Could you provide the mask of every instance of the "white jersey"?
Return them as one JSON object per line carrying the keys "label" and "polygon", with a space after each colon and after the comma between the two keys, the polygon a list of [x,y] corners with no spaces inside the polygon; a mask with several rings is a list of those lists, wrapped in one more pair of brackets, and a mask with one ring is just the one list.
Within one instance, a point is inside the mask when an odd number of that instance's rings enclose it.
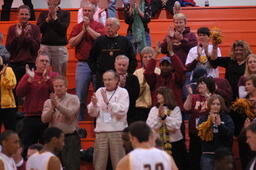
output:
{"label": "white jersey", "polygon": [[16,165],[13,159],[14,158],[9,157],[6,155],[0,152],[0,161],[1,159],[4,165],[4,169],[2,170],[16,170]]}
{"label": "white jersey", "polygon": [[[47,170],[48,168],[48,164],[51,157],[55,157],[55,155],[53,153],[49,152],[41,152],[43,153],[37,152],[30,156],[26,164],[26,170]],[[63,168],[59,169],[62,170],[62,169]]]}
{"label": "white jersey", "polygon": [[129,153],[130,169],[133,170],[143,170],[147,169],[156,170],[171,170],[172,164],[171,157],[164,151],[154,148],[148,149],[138,148]]}

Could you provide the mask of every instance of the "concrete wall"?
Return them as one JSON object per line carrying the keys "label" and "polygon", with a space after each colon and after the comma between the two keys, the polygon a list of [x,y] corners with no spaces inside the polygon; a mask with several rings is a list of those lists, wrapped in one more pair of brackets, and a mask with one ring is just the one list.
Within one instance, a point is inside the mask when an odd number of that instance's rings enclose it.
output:
{"label": "concrete wall", "polygon": [[[256,0],[209,0],[210,6],[256,6]],[[62,0],[61,5],[62,8],[79,8],[80,4],[80,0]],[[35,8],[46,8],[47,6],[46,4],[47,0],[32,0],[33,3]],[[22,0],[13,0],[13,8],[17,7],[22,4]],[[200,6],[204,6],[204,4],[205,0],[193,0]],[[107,0],[99,0],[100,2],[100,6],[106,6]],[[3,3],[3,0],[0,0],[0,5],[4,4]],[[117,0],[120,1],[122,0]]]}

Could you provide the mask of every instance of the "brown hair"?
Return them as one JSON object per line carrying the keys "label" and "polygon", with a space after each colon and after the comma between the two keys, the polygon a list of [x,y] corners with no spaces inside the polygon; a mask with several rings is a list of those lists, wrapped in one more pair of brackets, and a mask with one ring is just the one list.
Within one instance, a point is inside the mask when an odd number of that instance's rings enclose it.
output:
{"label": "brown hair", "polygon": [[176,103],[174,95],[172,90],[168,88],[164,87],[159,87],[156,92],[158,94],[164,95],[163,96],[165,105],[170,109],[172,109],[177,106]]}
{"label": "brown hair", "polygon": [[53,82],[57,80],[62,80],[64,83],[66,87],[68,83],[66,77],[62,76],[63,75],[59,75],[55,77],[52,79],[52,83]]}
{"label": "brown hair", "polygon": [[207,101],[207,107],[209,112],[211,107],[211,106],[214,100],[218,99],[219,100],[221,105],[220,112],[228,110],[227,109],[227,108],[225,104],[225,102],[222,96],[221,96],[217,94],[214,94],[210,96]]}
{"label": "brown hair", "polygon": [[30,14],[30,10],[29,6],[25,5],[22,5],[18,7],[18,12],[22,9],[27,9],[29,12]]}
{"label": "brown hair", "polygon": [[253,86],[256,87],[256,75],[254,74],[247,76],[245,80],[245,82],[252,80]]}
{"label": "brown hair", "polygon": [[232,45],[230,55],[231,59],[236,60],[235,57],[235,53],[234,55],[235,48],[239,46],[243,48],[243,56],[245,60],[248,56],[248,55],[252,53],[249,45],[246,41],[240,40],[236,40]]}

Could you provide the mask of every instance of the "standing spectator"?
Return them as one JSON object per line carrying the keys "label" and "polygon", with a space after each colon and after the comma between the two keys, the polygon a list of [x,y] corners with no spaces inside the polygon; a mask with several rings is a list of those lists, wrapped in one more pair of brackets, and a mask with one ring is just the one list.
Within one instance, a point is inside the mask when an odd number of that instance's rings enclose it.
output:
{"label": "standing spectator", "polygon": [[152,108],[149,113],[149,115],[147,119],[147,124],[154,130],[158,133],[163,143],[163,149],[168,153],[173,156],[175,162],[179,170],[184,170],[187,164],[185,160],[186,158],[186,150],[184,141],[183,136],[181,130],[182,119],[181,112],[180,108],[176,105],[172,90],[169,89],[165,87],[160,87],[157,91],[157,105]]}
{"label": "standing spectator", "polygon": [[13,93],[13,89],[15,88],[16,84],[16,79],[13,71],[11,67],[9,67],[7,63],[3,59],[0,55],[0,96],[1,100],[0,105],[0,128],[3,122],[5,129],[7,129],[15,131],[16,129],[16,105]]}
{"label": "standing spectator", "polygon": [[27,64],[26,69],[26,74],[22,78],[19,83],[16,89],[16,93],[18,97],[26,97],[23,105],[24,109],[24,115],[25,117],[23,121],[23,127],[21,131],[21,140],[24,146],[23,157],[26,157],[27,148],[31,145],[38,142],[41,137],[44,130],[47,126],[41,120],[41,116],[44,102],[49,98],[50,94],[53,90],[52,83],[52,78],[56,76],[57,73],[49,71],[50,61],[49,56],[46,54],[40,53],[36,60],[36,70],[30,70]]}
{"label": "standing spectator", "polygon": [[93,16],[95,12],[96,6],[89,2],[84,2],[83,5],[83,22],[78,23],[80,24],[75,25],[72,31],[70,36],[69,43],[71,47],[75,47],[76,53],[76,57],[78,61],[76,68],[76,93],[78,96],[80,100],[81,108],[80,106],[80,111],[78,116],[78,120],[84,120],[85,108],[87,104],[86,103],[87,96],[88,94],[88,90],[91,79],[91,69],[90,69],[88,64],[88,60],[92,46],[96,38],[100,36],[100,35],[104,33],[104,27],[101,23],[97,22],[93,19]]}
{"label": "standing spectator", "polygon": [[139,83],[138,78],[134,75],[130,73],[127,72],[129,64],[129,58],[124,55],[118,55],[115,60],[115,70],[119,76],[120,80],[119,81],[119,86],[126,89],[128,91],[129,97],[129,108],[127,114],[127,119],[128,125],[138,120],[137,116],[137,112],[135,111],[135,107],[136,101],[139,95],[140,91]]}
{"label": "standing spectator", "polygon": [[[155,50],[151,47],[146,46],[141,52],[141,55],[142,67],[136,70],[135,69],[134,75],[138,77],[140,88],[140,93],[136,101],[136,107],[135,109],[137,120],[144,121],[146,121],[148,116],[148,114],[152,105],[152,100],[150,88],[148,84],[145,79],[144,75],[145,69],[150,60],[155,57]],[[154,71],[154,73],[159,75],[160,74],[160,70],[157,66]]]}
{"label": "standing spectator", "polygon": [[232,146],[232,141],[234,133],[234,124],[231,118],[228,114],[225,113],[226,109],[225,103],[223,98],[219,95],[212,95],[207,101],[208,114],[202,115],[199,120],[198,127],[198,135],[201,139],[202,152],[201,161],[201,170],[214,170],[214,159],[215,151],[219,148],[225,147],[229,149],[231,152]]}
{"label": "standing spectator", "polygon": [[54,91],[55,92],[50,95],[50,99],[46,100],[44,104],[41,120],[45,123],[49,123],[49,127],[56,127],[60,129],[64,132],[65,136],[65,144],[61,154],[62,162],[65,169],[70,170],[78,170],[80,167],[80,138],[76,132],[76,128],[78,127],[77,117],[80,105],[78,97],[74,95],[67,93],[67,82],[64,76],[57,76],[52,80]]}
{"label": "standing spectator", "polygon": [[[4,0],[3,2],[1,16],[1,21],[9,21],[10,19],[10,12],[13,1],[14,0]],[[29,11],[30,15],[31,13],[30,20],[35,20],[35,15],[32,2],[31,1],[33,0],[22,0],[24,4],[25,5],[29,7],[28,9],[30,9],[30,13]]]}
{"label": "standing spectator", "polygon": [[124,5],[124,12],[125,22],[128,24],[127,35],[128,38],[132,43],[136,52],[139,53],[146,46],[151,46],[151,39],[150,37],[148,23],[150,22],[151,16],[151,5],[149,1],[147,0],[136,0],[132,3],[128,3]]}
{"label": "standing spectator", "polygon": [[247,93],[245,87],[245,79],[251,75],[254,74],[256,74],[256,55],[254,54],[250,54],[247,58],[245,65],[245,70],[244,75],[240,77],[238,84],[239,90],[239,98],[243,98],[247,96]]}
{"label": "standing spectator", "polygon": [[9,53],[3,43],[3,35],[0,31],[0,55],[5,61],[9,61],[10,57],[10,53]]}
{"label": "standing spectator", "polygon": [[114,69],[114,65],[115,59],[117,55],[124,55],[128,57],[129,59],[129,64],[128,73],[133,73],[137,65],[137,62],[135,54],[131,43],[126,37],[119,35],[118,36],[118,31],[120,28],[120,23],[118,19],[116,18],[108,18],[106,22],[106,35],[103,35],[96,39],[91,51],[88,61],[93,75],[95,77],[94,79],[95,87],[96,91],[98,88],[103,86],[102,78],[102,74],[106,71],[110,69]]}
{"label": "standing spectator", "polygon": [[65,139],[63,131],[55,127],[50,127],[52,128],[48,128],[44,131],[43,136],[44,146],[42,150],[30,156],[27,162],[26,167],[27,170],[37,169],[48,170],[61,170],[63,169],[61,163],[59,159],[56,155],[63,149],[64,145],[64,139]]}
{"label": "standing spectator", "polygon": [[150,59],[145,69],[145,70],[144,74],[146,82],[149,84],[151,92],[153,93],[153,103],[155,106],[156,102],[156,90],[160,87],[166,87],[172,89],[178,106],[183,110],[182,92],[182,87],[185,79],[185,75],[186,69],[178,56],[174,54],[172,47],[172,40],[168,39],[168,50],[169,56],[166,56],[160,59],[160,66],[161,74],[159,75],[154,73],[154,71],[156,67],[156,63],[155,59]]}
{"label": "standing spectator", "polygon": [[185,66],[186,58],[187,60],[187,56],[191,48],[197,45],[197,40],[195,34],[192,32],[190,32],[190,27],[186,27],[187,21],[185,14],[181,13],[178,13],[173,16],[174,21],[173,24],[174,24],[173,29],[171,25],[168,31],[168,34],[161,45],[161,51],[163,54],[167,54],[168,53],[167,48],[167,38],[170,38],[174,40],[173,47],[173,51],[182,61]]}
{"label": "standing spectator", "polygon": [[[89,3],[90,1],[93,5],[97,6],[96,7],[95,11],[93,15],[93,20],[98,22],[104,25],[106,24],[107,14],[106,15],[106,10],[99,7],[98,4],[99,0],[89,0]],[[88,1],[88,0],[81,0],[80,7],[80,9],[78,11],[78,23],[83,22],[83,9],[84,3],[87,3]]]}
{"label": "standing spectator", "polygon": [[193,94],[189,86],[189,95],[188,95],[186,100],[184,103],[184,110],[186,111],[190,111],[191,116],[189,122],[189,138],[190,136],[189,147],[190,159],[191,163],[190,166],[192,170],[199,170],[200,168],[200,162],[201,152],[200,139],[198,136],[197,128],[198,126],[199,117],[207,113],[207,106],[206,102],[209,97],[215,92],[216,88],[213,78],[209,77],[200,77],[197,83],[197,90],[198,94]]}
{"label": "standing spectator", "polygon": [[[108,8],[107,13],[108,11],[107,16],[110,18],[116,18],[116,1],[118,0],[108,0]],[[130,0],[122,0],[123,4],[125,5],[125,4],[129,3]]]}
{"label": "standing spectator", "polygon": [[219,57],[221,56],[221,54],[220,49],[213,45],[209,44],[210,38],[211,33],[208,27],[200,27],[197,31],[197,33],[198,45],[190,49],[185,63],[188,70],[188,71],[192,71],[199,67],[205,68],[207,72],[207,76],[210,76],[214,78],[217,77],[219,77],[219,73],[217,69],[211,64],[210,59],[214,52],[218,53],[215,55]]}
{"label": "standing spectator", "polygon": [[112,164],[113,169],[116,169],[117,163],[125,154],[122,141],[122,133],[123,129],[127,127],[127,113],[129,106],[129,96],[127,90],[118,86],[119,75],[113,71],[109,70],[111,71],[106,71],[103,75],[104,87],[98,89],[91,99],[91,102],[88,106],[88,111],[89,115],[96,118],[96,124],[95,133],[96,131],[95,147],[93,155],[93,164],[95,170],[104,170],[106,169],[108,157],[110,151],[110,156]]}
{"label": "standing spectator", "polygon": [[35,25],[28,22],[28,21],[30,17],[30,10],[28,6],[24,5],[23,5],[18,8],[18,23],[13,25],[9,27],[7,37],[6,46],[7,50],[10,52],[10,58],[9,65],[13,70],[15,74],[18,83],[22,77],[25,73],[25,65],[28,64],[30,68],[36,67],[35,66],[35,62],[38,52],[38,50],[40,46],[40,37],[41,39],[40,31],[39,27]]}
{"label": "standing spectator", "polygon": [[40,52],[45,52],[49,54],[53,71],[57,72],[65,77],[66,73],[66,67],[68,59],[68,52],[66,46],[68,42],[67,41],[67,30],[69,25],[70,19],[70,13],[67,11],[62,10],[59,6],[61,2],[61,0],[47,0],[48,6],[48,11],[43,11],[41,12],[37,22],[37,25],[39,25],[42,35],[42,40],[40,48]]}
{"label": "standing spectator", "polygon": [[8,130],[4,132],[3,132],[0,137],[0,144],[2,145],[2,149],[0,152],[0,169],[3,170],[16,170],[16,165],[12,157],[12,155],[16,153],[20,147],[20,143],[18,134],[15,132]]}
{"label": "standing spectator", "polygon": [[[241,76],[244,74],[247,57],[251,54],[251,50],[247,42],[246,42],[242,40],[236,40],[233,44],[231,48],[231,52],[229,57],[217,57],[213,55],[212,54],[211,64],[213,67],[217,67],[218,66],[223,67],[226,69],[225,73],[225,77],[229,82],[232,88],[233,94],[233,100],[235,100],[238,96],[238,82]],[[218,48],[216,44],[214,48]]]}

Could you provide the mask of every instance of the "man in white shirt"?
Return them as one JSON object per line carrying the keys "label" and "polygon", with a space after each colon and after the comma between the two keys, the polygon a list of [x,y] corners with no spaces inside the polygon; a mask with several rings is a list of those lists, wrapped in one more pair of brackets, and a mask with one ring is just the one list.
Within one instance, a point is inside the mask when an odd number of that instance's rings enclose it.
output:
{"label": "man in white shirt", "polygon": [[164,151],[157,149],[152,146],[154,142],[152,142],[154,139],[152,134],[152,130],[150,128],[145,122],[141,121],[139,121],[132,123],[129,127],[129,133],[131,142],[135,150],[132,151],[122,159],[119,162],[116,170],[134,170],[155,169],[176,170],[178,170],[174,161],[173,162],[173,158]]}
{"label": "man in white shirt", "polygon": [[20,147],[20,143],[19,138],[16,132],[9,130],[7,130],[1,134],[0,143],[2,145],[2,149],[0,153],[0,170],[16,170],[16,165],[12,157],[12,155],[16,153]]}

